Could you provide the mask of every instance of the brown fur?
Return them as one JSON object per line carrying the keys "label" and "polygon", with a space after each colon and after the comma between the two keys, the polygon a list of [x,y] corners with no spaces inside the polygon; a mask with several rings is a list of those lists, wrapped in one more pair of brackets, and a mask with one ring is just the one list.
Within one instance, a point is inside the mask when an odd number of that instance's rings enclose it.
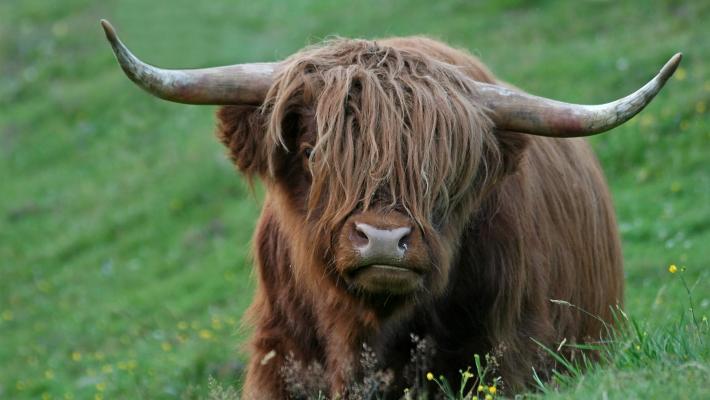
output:
{"label": "brown fur", "polygon": [[[397,389],[402,390],[402,369],[409,356],[409,333],[432,339],[435,349],[432,370],[455,382],[458,370],[472,364],[473,354],[502,349],[500,372],[509,390],[516,391],[531,382],[531,367],[546,370],[532,337],[550,346],[565,337],[569,341],[600,337],[599,321],[548,300],[563,299],[609,321],[609,307],[621,302],[623,287],[620,247],[611,200],[602,173],[586,142],[581,139],[552,139],[496,130],[479,101],[472,80],[496,82],[492,74],[473,56],[430,39],[415,37],[374,41],[337,39],[303,50],[288,59],[261,108],[229,106],[220,109],[218,133],[240,171],[249,177],[260,177],[268,188],[254,243],[259,285],[248,316],[255,329],[243,397],[250,399],[288,398],[281,374],[286,357],[324,365],[331,395],[344,394],[349,380],[358,378],[357,361],[364,342],[375,349],[384,367],[393,370]],[[416,260],[431,266],[422,289],[416,295],[384,299],[355,291],[342,276],[350,262],[340,235],[354,217],[413,221],[421,242]]]}

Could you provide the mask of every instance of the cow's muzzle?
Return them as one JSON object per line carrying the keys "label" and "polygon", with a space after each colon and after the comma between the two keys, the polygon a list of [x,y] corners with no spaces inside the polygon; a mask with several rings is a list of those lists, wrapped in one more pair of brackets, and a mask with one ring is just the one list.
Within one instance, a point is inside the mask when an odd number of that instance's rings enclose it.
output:
{"label": "cow's muzzle", "polygon": [[430,264],[420,230],[414,226],[406,216],[397,212],[384,213],[364,212],[352,216],[346,223],[340,236],[338,260],[347,261],[342,271],[347,281],[358,288],[367,292],[377,293],[408,294],[421,288]]}

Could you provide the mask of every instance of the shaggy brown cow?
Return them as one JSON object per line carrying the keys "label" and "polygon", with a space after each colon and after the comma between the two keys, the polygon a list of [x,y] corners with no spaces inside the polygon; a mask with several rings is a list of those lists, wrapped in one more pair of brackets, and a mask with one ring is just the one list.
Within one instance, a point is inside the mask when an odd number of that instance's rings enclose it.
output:
{"label": "shaggy brown cow", "polygon": [[531,367],[544,371],[547,365],[533,339],[553,347],[565,337],[568,342],[600,337],[600,321],[549,300],[562,299],[609,321],[611,306],[621,303],[623,288],[622,259],[613,208],[602,172],[585,139],[560,137],[584,136],[607,130],[631,118],[651,100],[676,68],[681,55],[674,56],[654,80],[630,96],[605,105],[584,107],[532,96],[499,82],[475,57],[430,39],[418,37],[372,41],[336,39],[306,49],[279,63],[251,64],[199,70],[162,70],[140,62],[120,43],[109,23],[102,22],[119,61],[128,76],[146,90],[167,100],[198,104],[220,104],[218,134],[239,170],[249,178],[259,177],[268,190],[254,240],[258,288],[248,316],[255,330],[244,391],[245,399],[289,398],[283,374],[289,363],[313,366],[325,379],[317,386],[333,395],[352,396],[350,383],[364,376],[359,360],[364,344],[375,351],[380,367],[392,377],[390,389],[398,393],[408,384],[404,373],[412,348],[410,333],[426,339],[434,350],[427,368],[457,384],[458,371],[472,364],[474,355],[498,350],[499,373],[509,391],[521,389],[531,380]]}

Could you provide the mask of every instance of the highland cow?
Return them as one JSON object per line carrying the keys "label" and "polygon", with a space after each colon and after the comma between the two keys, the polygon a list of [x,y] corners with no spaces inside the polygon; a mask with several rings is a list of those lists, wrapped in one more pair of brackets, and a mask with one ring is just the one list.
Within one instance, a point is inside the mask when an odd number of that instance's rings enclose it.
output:
{"label": "highland cow", "polygon": [[[536,341],[554,348],[563,339],[570,343],[598,339],[603,333],[602,321],[611,320],[611,307],[622,303],[623,285],[622,259],[612,202],[600,167],[583,136],[606,131],[628,120],[648,104],[677,67],[681,55],[674,56],[654,79],[633,94],[614,102],[595,106],[575,105],[533,96],[497,80],[479,60],[465,52],[424,37],[365,40],[334,39],[305,49],[278,63],[246,64],[197,70],[165,70],[142,63],[125,48],[108,22],[101,22],[125,73],[146,91],[173,102],[220,105],[217,134],[242,175],[262,180],[267,193],[253,242],[258,285],[247,317],[254,329],[243,396],[248,399],[292,398],[282,373],[289,363],[314,366],[310,371],[322,375],[320,386],[329,396],[351,397],[351,383],[366,375],[358,360],[364,345],[375,354],[377,367],[389,375],[389,390],[396,396],[410,384],[405,373],[412,349],[411,334],[427,339],[432,349],[428,369],[444,376],[456,387],[460,370],[472,365],[474,355],[498,351],[498,373],[511,394],[531,383],[533,367],[543,375],[550,365]],[[590,314],[549,301],[557,299],[573,304]]]}

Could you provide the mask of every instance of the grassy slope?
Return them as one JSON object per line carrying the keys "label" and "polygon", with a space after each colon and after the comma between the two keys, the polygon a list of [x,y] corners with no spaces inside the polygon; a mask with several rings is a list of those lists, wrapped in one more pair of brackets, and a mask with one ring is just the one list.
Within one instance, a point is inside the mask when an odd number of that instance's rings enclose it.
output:
{"label": "grassy slope", "polygon": [[[342,4],[324,1],[251,2],[210,1],[198,6],[187,0],[154,3],[149,9],[139,0],[114,1],[102,6],[88,0],[42,1],[0,2],[0,398],[74,397],[172,398],[201,392],[210,373],[227,382],[242,368],[234,358],[245,335],[236,322],[250,300],[253,283],[249,263],[249,239],[260,207],[212,137],[213,108],[161,103],[134,88],[118,70],[98,28],[97,18],[110,17],[135,53],[161,66],[195,66],[277,59],[330,34],[371,37],[424,33],[474,51],[501,77],[534,93],[571,101],[596,102],[625,94],[643,83],[674,51],[683,50],[686,56],[675,80],[641,116],[613,132],[593,139],[612,186],[623,236],[627,271],[627,309],[654,332],[672,329],[686,305],[681,285],[664,270],[669,262],[686,264],[688,281],[702,280],[694,290],[698,314],[707,314],[710,301],[707,273],[710,250],[710,126],[707,109],[710,105],[710,45],[706,34],[710,8],[702,2],[664,2],[656,7],[642,1],[617,2],[507,1],[488,6],[458,1],[401,1]],[[701,347],[690,362],[663,355],[638,363],[597,370],[564,389],[560,397],[608,394],[609,398],[660,397],[662,388],[677,387],[676,396],[692,398],[702,392],[708,376],[708,346]]]}

